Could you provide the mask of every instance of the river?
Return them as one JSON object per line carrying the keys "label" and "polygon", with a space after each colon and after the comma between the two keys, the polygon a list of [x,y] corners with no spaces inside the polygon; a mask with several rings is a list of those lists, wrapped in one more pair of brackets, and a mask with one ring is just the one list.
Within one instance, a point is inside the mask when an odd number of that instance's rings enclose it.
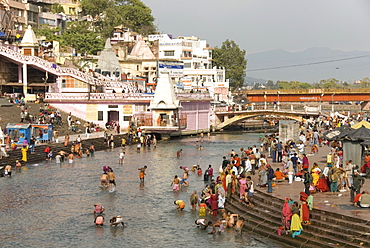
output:
{"label": "river", "polygon": [[[203,170],[210,164],[214,167],[216,174],[224,156],[233,149],[259,144],[258,134],[245,134],[218,134],[202,142],[203,150],[196,149],[196,138],[194,137],[159,142],[156,148],[141,148],[140,154],[136,150],[136,146],[125,147],[126,157],[123,165],[118,165],[118,156],[121,148],[97,152],[94,157],[76,159],[73,165],[65,163],[58,165],[54,161],[24,166],[20,172],[13,172],[12,178],[0,178],[1,197],[0,206],[1,247],[196,247],[280,247],[270,240],[245,231],[242,236],[233,234],[233,230],[227,229],[222,235],[212,235],[195,227],[194,221],[198,218],[197,212],[190,210],[189,195],[194,190],[200,191],[204,186],[203,178],[191,172],[189,176],[189,188],[184,187],[179,193],[173,193],[170,184],[175,174],[182,176],[182,171],[179,166],[190,166],[199,163]],[[99,180],[104,165],[112,166],[117,178],[117,190],[113,194],[101,188]],[[101,203],[105,209],[105,227],[95,227],[93,213],[94,203]],[[122,215],[127,225],[127,228],[109,226],[109,219],[116,215]],[[137,168],[148,165],[144,186],[139,183]],[[183,212],[177,212],[173,203],[176,199],[184,199],[187,205]],[[183,148],[182,157],[178,159],[175,152]]]}

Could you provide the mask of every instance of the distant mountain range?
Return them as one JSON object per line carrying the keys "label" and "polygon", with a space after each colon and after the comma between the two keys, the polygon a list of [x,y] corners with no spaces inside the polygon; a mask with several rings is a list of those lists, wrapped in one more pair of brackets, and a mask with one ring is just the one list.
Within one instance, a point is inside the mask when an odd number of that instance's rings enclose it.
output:
{"label": "distant mountain range", "polygon": [[265,82],[269,80],[276,82],[277,80],[284,81],[298,81],[312,83],[325,79],[334,78],[352,83],[356,80],[360,80],[366,77],[370,77],[370,51],[352,51],[346,52],[338,50],[333,50],[329,48],[311,48],[306,50],[298,52],[289,52],[281,49],[251,54],[247,54],[247,80],[248,84],[259,83]]}

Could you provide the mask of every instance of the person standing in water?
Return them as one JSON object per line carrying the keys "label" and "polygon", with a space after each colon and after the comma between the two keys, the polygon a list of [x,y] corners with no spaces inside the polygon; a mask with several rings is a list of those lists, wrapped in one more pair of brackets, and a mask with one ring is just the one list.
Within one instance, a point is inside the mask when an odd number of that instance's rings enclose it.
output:
{"label": "person standing in water", "polygon": [[177,175],[175,175],[173,180],[171,184],[172,187],[173,185],[173,191],[179,191],[180,187],[180,181]]}
{"label": "person standing in water", "polygon": [[123,164],[124,160],[125,152],[121,151],[121,153],[119,155],[119,164]]}
{"label": "person standing in water", "polygon": [[144,184],[142,183],[144,183],[145,175],[146,175],[145,171],[147,168],[146,164],[144,167],[138,169],[139,171],[139,175],[140,183]]}
{"label": "person standing in water", "polygon": [[192,210],[196,210],[196,207],[198,203],[198,199],[197,192],[195,189],[193,193],[190,197],[190,201],[192,208]]}
{"label": "person standing in water", "polygon": [[108,174],[109,184],[109,190],[113,190],[116,186],[115,174],[114,174],[113,170],[111,170],[106,174]]}
{"label": "person standing in water", "polygon": [[178,159],[179,158],[180,158],[182,153],[182,149],[178,150],[176,154]]}

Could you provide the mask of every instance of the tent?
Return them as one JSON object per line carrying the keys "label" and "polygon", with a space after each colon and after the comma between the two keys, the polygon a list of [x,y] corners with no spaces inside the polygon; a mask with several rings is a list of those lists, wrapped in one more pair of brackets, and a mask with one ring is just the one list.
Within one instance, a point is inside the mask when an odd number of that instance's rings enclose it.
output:
{"label": "tent", "polygon": [[337,139],[343,139],[353,141],[363,141],[367,139],[370,139],[370,129],[365,127],[366,126],[362,126],[356,129],[351,128],[350,130],[343,132],[334,138]]}
{"label": "tent", "polygon": [[343,163],[345,163],[349,160],[352,160],[354,164],[359,165],[361,168],[362,162],[362,157],[364,150],[363,146],[363,142],[370,139],[370,129],[365,127],[366,126],[362,126],[356,129],[350,128],[350,130],[344,131],[338,135],[333,138],[336,140],[342,140],[343,148]]}
{"label": "tent", "polygon": [[365,128],[370,129],[370,122],[366,121],[362,121],[352,126],[351,127],[351,128],[356,129],[360,128],[361,127],[367,127]]}
{"label": "tent", "polygon": [[353,130],[348,125],[344,125],[340,127],[333,130],[328,131],[323,134],[324,138],[328,139],[329,140],[336,140],[336,137],[342,134],[351,130]]}

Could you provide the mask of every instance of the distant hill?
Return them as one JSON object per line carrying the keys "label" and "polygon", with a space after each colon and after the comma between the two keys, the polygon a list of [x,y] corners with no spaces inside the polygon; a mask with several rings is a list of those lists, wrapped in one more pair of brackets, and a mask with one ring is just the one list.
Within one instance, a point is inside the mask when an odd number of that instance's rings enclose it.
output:
{"label": "distant hill", "polygon": [[[281,49],[257,53],[247,55],[248,64],[247,65],[247,77],[265,81],[271,80],[275,81],[280,80],[291,81],[295,80],[310,83],[320,81],[321,79],[336,78],[342,81],[352,82],[366,77],[370,77],[370,51],[354,51],[346,52],[338,50],[333,50],[329,48],[312,48],[298,52],[289,52]],[[256,69],[277,68],[278,69],[272,69],[256,71]],[[304,64],[304,66],[298,66]]]}

